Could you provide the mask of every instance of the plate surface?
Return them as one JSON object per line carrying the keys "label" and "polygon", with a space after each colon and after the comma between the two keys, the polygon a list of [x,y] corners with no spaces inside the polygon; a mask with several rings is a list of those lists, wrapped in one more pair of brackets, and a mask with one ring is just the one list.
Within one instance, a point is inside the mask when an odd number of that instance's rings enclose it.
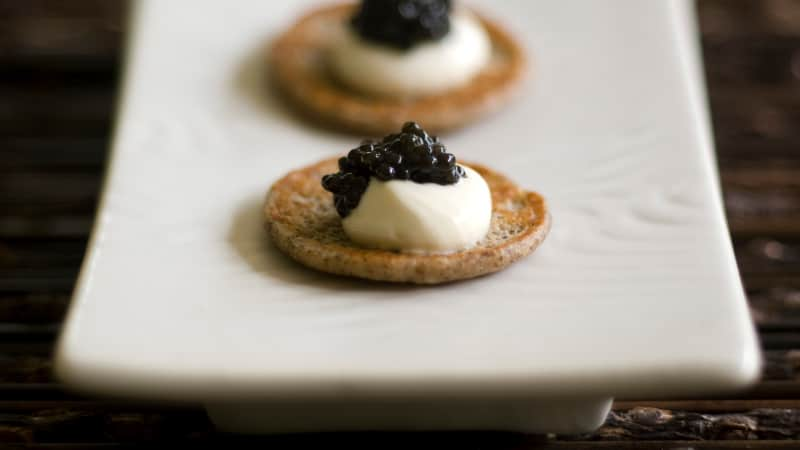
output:
{"label": "plate surface", "polygon": [[218,1],[140,1],[134,21],[115,138],[101,208],[57,354],[56,373],[72,387],[111,394],[199,400],[243,398],[254,394],[285,398],[355,395],[485,395],[668,396],[739,388],[756,379],[759,355],[724,220],[710,136],[691,3],[683,1],[476,1],[471,3],[508,26],[524,42],[535,64],[516,103],[484,122],[445,137],[446,145],[461,158],[485,163],[549,198],[554,221],[551,235],[533,256],[496,275],[438,287],[393,286],[325,276],[292,263],[269,244],[261,225],[261,202],[269,185],[288,170],[352,148],[360,139],[310,127],[285,110],[263,84],[265,45],[313,2]]}

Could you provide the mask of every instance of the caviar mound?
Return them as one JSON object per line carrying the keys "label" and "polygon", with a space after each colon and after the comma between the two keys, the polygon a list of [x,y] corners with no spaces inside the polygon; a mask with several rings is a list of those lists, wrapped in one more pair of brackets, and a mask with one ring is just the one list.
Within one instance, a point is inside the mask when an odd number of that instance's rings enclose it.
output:
{"label": "caviar mound", "polygon": [[321,271],[338,275],[381,281],[420,284],[436,284],[477,277],[501,270],[533,252],[545,238],[550,228],[551,219],[545,200],[537,193],[523,190],[501,174],[483,166],[466,163],[485,179],[491,190],[493,209],[491,226],[487,236],[473,248],[453,253],[409,253],[363,248],[350,241],[343,229],[329,192],[325,191],[319,181],[323,175],[335,171],[339,160],[332,158],[291,172],[273,184],[267,195],[264,206],[265,222],[268,233],[277,248],[305,266]]}
{"label": "caviar mound", "polygon": [[360,7],[351,20],[351,24],[363,39],[402,49],[409,49],[417,43],[441,39],[448,33],[450,28],[449,15],[451,8],[451,0],[362,0]]}
{"label": "caviar mound", "polygon": [[339,215],[344,218],[357,206],[372,177],[382,181],[399,180],[409,180],[419,183],[434,183],[442,185],[456,184],[461,177],[466,176],[464,169],[456,164],[456,156],[447,152],[445,147],[436,136],[432,136],[415,122],[406,122],[399,133],[387,135],[381,140],[367,140],[338,160],[338,172],[322,176],[322,187],[334,194],[334,204]]}
{"label": "caviar mound", "polygon": [[356,92],[338,83],[330,73],[326,57],[330,45],[355,12],[356,4],[340,4],[312,9],[272,43],[268,53],[270,80],[279,95],[304,119],[321,126],[360,135],[383,135],[399,129],[410,117],[425,125],[428,132],[437,133],[462,127],[501,108],[513,95],[522,80],[526,63],[524,52],[514,39],[498,25],[479,14],[475,14],[489,36],[493,46],[491,62],[467,85],[438,94],[411,98],[388,98],[371,96]]}

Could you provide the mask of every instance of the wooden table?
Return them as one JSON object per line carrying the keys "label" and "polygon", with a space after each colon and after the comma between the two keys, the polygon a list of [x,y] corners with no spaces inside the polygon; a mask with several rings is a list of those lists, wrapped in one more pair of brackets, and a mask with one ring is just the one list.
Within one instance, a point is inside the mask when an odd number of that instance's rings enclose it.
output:
{"label": "wooden table", "polygon": [[200,407],[155,405],[91,399],[65,392],[51,377],[50,353],[76,277],[91,226],[108,145],[119,68],[125,3],[111,0],[35,1],[0,0],[0,443],[25,443],[50,448],[178,443],[232,445],[341,444],[373,448],[398,447],[551,448],[680,448],[757,449],[800,448],[800,0],[731,1],[702,0],[699,5],[709,89],[727,212],[739,264],[766,357],[763,381],[749,392],[730,398],[661,401],[657,399],[617,402],[603,429],[588,435],[547,437],[497,433],[349,434],[254,438],[234,437],[216,433]]}

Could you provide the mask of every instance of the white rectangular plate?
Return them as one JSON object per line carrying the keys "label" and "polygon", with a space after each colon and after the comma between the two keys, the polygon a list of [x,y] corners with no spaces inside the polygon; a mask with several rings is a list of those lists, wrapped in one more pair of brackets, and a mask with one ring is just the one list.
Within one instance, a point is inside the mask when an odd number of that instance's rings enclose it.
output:
{"label": "white rectangular plate", "polygon": [[220,402],[253,397],[291,399],[416,397],[430,400],[490,396],[494,398],[671,396],[739,388],[753,381],[759,372],[759,355],[724,221],[710,137],[691,3],[682,0],[589,2],[579,0],[471,2],[506,26],[523,41],[533,62],[526,85],[514,103],[497,115],[443,139],[458,157],[487,164],[549,199],[554,220],[552,232],[538,252],[497,275],[436,287],[394,286],[326,276],[298,266],[271,247],[262,228],[261,203],[268,186],[288,170],[352,148],[361,138],[314,129],[288,113],[262,83],[266,44],[314,1],[140,1],[129,48],[124,89],[102,205],[57,354],[56,372],[72,387],[103,393]]}

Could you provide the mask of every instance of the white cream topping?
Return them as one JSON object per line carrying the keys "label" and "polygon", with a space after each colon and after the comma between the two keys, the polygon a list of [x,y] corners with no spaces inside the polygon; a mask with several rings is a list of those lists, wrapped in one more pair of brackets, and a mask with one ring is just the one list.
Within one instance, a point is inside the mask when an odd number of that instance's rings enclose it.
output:
{"label": "white cream topping", "polygon": [[398,49],[364,40],[349,26],[344,26],[340,38],[333,43],[330,50],[330,63],[334,73],[340,80],[351,88],[369,94],[394,97],[419,96],[443,92],[466,84],[488,64],[491,56],[491,41],[482,25],[473,15],[466,11],[458,11],[451,16],[449,32],[440,40],[418,44],[407,50]]}
{"label": "white cream topping", "polygon": [[486,182],[478,173],[463,165],[467,175],[451,186],[400,180],[382,181],[372,178],[358,205],[342,222],[344,230],[351,240],[366,247],[394,250],[430,252],[456,251],[473,246],[487,234],[490,226],[492,211],[491,193]]}

